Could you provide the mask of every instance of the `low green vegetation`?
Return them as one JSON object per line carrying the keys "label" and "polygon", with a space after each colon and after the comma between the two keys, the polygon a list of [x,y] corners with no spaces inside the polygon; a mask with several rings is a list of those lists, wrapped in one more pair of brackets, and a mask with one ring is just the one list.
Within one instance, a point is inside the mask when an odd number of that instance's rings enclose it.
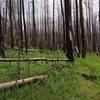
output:
{"label": "low green vegetation", "polygon": [[[38,81],[34,83],[31,83],[27,85],[17,88],[17,87],[12,89],[1,91],[0,92],[0,100],[100,100],[100,57],[99,57],[94,54],[87,54],[87,57],[84,59],[80,58],[76,58],[74,64],[70,64],[65,62],[21,62],[20,65],[20,74],[18,74],[18,62],[13,63],[7,62],[0,62],[0,83],[2,83],[18,79],[19,78],[26,78],[32,76],[40,75],[43,74],[47,74],[48,76],[48,78],[44,80]],[[21,55],[21,57],[26,58],[30,58],[34,57],[35,58],[39,58],[43,57],[50,58],[62,59],[66,58],[63,52],[45,50],[44,52],[32,52],[26,55],[26,54]],[[15,51],[6,51],[6,56],[9,57],[18,57],[18,53]],[[92,80],[83,76],[82,77],[83,73],[86,76],[91,76],[91,75],[96,77],[96,79]],[[58,66],[62,66],[64,68],[62,68]]]}

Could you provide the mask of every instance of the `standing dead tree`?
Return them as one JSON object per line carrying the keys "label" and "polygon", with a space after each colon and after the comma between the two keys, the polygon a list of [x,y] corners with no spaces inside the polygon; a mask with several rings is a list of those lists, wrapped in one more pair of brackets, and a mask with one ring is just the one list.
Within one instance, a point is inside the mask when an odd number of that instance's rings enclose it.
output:
{"label": "standing dead tree", "polygon": [[20,38],[20,50],[24,49],[23,48],[23,35],[22,22],[22,0],[20,0],[19,3],[19,28],[20,32],[19,30],[20,36],[19,34]]}
{"label": "standing dead tree", "polygon": [[70,38],[71,24],[71,1],[69,0],[64,0],[65,10],[65,15],[66,29],[66,45],[65,43],[66,47],[67,53],[66,52],[67,57],[71,63],[72,62],[74,61],[73,53],[72,42]]}
{"label": "standing dead tree", "polygon": [[84,58],[86,55],[86,47],[85,34],[84,24],[83,11],[83,7],[82,0],[79,0],[80,8],[80,25],[81,31],[82,43],[82,57]]}
{"label": "standing dead tree", "polygon": [[25,43],[26,53],[28,53],[28,45],[27,40],[28,40],[27,36],[26,23],[25,17],[25,13],[24,8],[25,10],[24,5],[24,0],[22,0],[22,6],[23,18],[24,30],[25,39]]}
{"label": "standing dead tree", "polygon": [[52,46],[54,50],[55,47],[55,0],[53,0],[53,22],[52,35]]}
{"label": "standing dead tree", "polygon": [[80,36],[79,32],[80,34],[79,29],[79,19],[78,21],[79,17],[79,13],[78,10],[79,12],[78,5],[78,0],[75,0],[76,12],[76,26],[75,24],[76,28],[75,26],[76,39],[76,45],[78,49],[79,52],[78,53],[77,51],[78,57],[81,50],[80,49]]}
{"label": "standing dead tree", "polygon": [[2,19],[1,10],[1,6],[0,9],[0,53],[2,57],[6,57],[5,56],[4,48],[3,39],[2,26]]}
{"label": "standing dead tree", "polygon": [[9,0],[9,15],[10,27],[10,32],[11,36],[10,34],[11,40],[10,38],[11,42],[10,40],[11,47],[13,50],[14,46],[13,33],[13,27],[12,14],[12,7],[13,3],[12,5],[12,0]]}
{"label": "standing dead tree", "polygon": [[99,1],[99,53],[100,51],[100,0]]}
{"label": "standing dead tree", "polygon": [[32,0],[32,11],[33,9],[32,13],[33,17],[33,21],[32,34],[32,43],[33,41],[32,46],[36,48],[36,36],[37,38],[36,34],[37,36],[36,32],[36,28],[35,15],[35,4],[34,0]]}
{"label": "standing dead tree", "polygon": [[66,47],[65,43],[66,39],[65,30],[65,20],[64,15],[64,11],[63,7],[64,9],[63,5],[63,1],[61,0],[60,0],[61,6],[61,11],[63,22],[63,47],[64,53],[66,51]]}

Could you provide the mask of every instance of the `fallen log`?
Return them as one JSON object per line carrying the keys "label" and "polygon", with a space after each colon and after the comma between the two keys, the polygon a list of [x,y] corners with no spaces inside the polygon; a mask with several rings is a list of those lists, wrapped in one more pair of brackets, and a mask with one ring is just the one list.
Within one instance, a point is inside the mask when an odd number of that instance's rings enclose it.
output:
{"label": "fallen log", "polygon": [[6,83],[0,84],[0,90],[9,89],[15,87],[17,87],[22,86],[31,82],[45,79],[49,76],[47,75],[43,75],[41,76],[37,76],[24,79],[13,81]]}
{"label": "fallen log", "polygon": [[53,59],[41,58],[0,58],[0,61],[3,62],[15,62],[20,61],[18,62],[23,62],[36,61],[50,61],[48,62],[52,61],[50,62],[57,61],[68,61],[68,59]]}
{"label": "fallen log", "polygon": [[0,58],[0,61],[9,62],[15,62],[20,61],[20,62],[33,61],[42,61],[47,59],[45,58]]}

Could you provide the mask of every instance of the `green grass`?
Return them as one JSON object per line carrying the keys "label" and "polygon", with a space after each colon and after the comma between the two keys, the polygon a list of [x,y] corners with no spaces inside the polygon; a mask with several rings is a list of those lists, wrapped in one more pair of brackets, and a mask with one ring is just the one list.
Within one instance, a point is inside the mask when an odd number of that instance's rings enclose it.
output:
{"label": "green grass", "polygon": [[[26,54],[25,53],[22,55],[20,57],[26,57],[29,58],[30,57],[31,58],[35,57],[33,58],[40,58],[41,57],[46,58],[44,57],[49,58],[53,58],[51,59],[58,58],[65,58],[65,54],[63,52],[59,51],[54,51],[44,50],[46,51],[37,52],[33,52]],[[6,57],[15,57],[15,58],[20,56],[19,55],[19,52],[18,52],[11,50],[7,50],[6,53]]]}
{"label": "green grass", "polygon": [[[87,54],[87,56],[85,59],[79,58],[81,59],[75,59],[75,63],[73,64],[71,64],[60,62],[58,64],[54,62],[48,62],[50,63],[42,62],[31,62],[30,64],[25,62],[21,62],[20,65],[20,78],[24,78],[36,75],[39,75],[40,73],[44,73],[48,74],[48,78],[46,80],[38,81],[39,82],[29,84],[19,88],[16,88],[3,91],[0,91],[0,100],[100,100],[100,79],[93,81],[87,80],[84,78],[79,74],[77,74],[77,72],[82,73],[84,73],[88,75],[95,75],[99,77],[100,75],[100,57],[98,57],[94,54]],[[8,62],[2,63],[0,61],[0,83],[9,82],[7,81],[16,80],[18,77],[18,73],[17,75],[18,67],[18,63],[10,63],[12,64],[6,63]],[[40,53],[41,52],[29,53],[28,55],[24,54],[23,56],[21,54],[21,57],[25,57],[29,58],[30,57],[35,57],[58,58],[65,58],[65,56],[62,51],[60,54],[58,51],[50,51],[46,50],[46,52]],[[17,53],[14,51],[6,51],[6,56],[9,57],[18,57],[18,53]],[[65,67],[63,69],[54,67],[62,63]]]}
{"label": "green grass", "polygon": [[75,63],[75,68],[78,70],[76,71],[82,72],[88,74],[97,75],[95,76],[100,76],[100,56],[96,56],[96,54],[87,54],[87,57],[84,59],[81,58],[76,60]]}

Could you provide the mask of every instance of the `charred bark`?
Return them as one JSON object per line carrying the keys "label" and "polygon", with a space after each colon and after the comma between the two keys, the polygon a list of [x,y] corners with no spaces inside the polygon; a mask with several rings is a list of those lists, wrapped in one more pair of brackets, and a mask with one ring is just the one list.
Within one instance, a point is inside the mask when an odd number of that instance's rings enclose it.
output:
{"label": "charred bark", "polygon": [[74,60],[73,54],[72,41],[70,39],[71,23],[71,1],[69,0],[64,0],[65,8],[65,15],[66,29],[66,48],[67,52],[66,55],[70,62],[73,62]]}

